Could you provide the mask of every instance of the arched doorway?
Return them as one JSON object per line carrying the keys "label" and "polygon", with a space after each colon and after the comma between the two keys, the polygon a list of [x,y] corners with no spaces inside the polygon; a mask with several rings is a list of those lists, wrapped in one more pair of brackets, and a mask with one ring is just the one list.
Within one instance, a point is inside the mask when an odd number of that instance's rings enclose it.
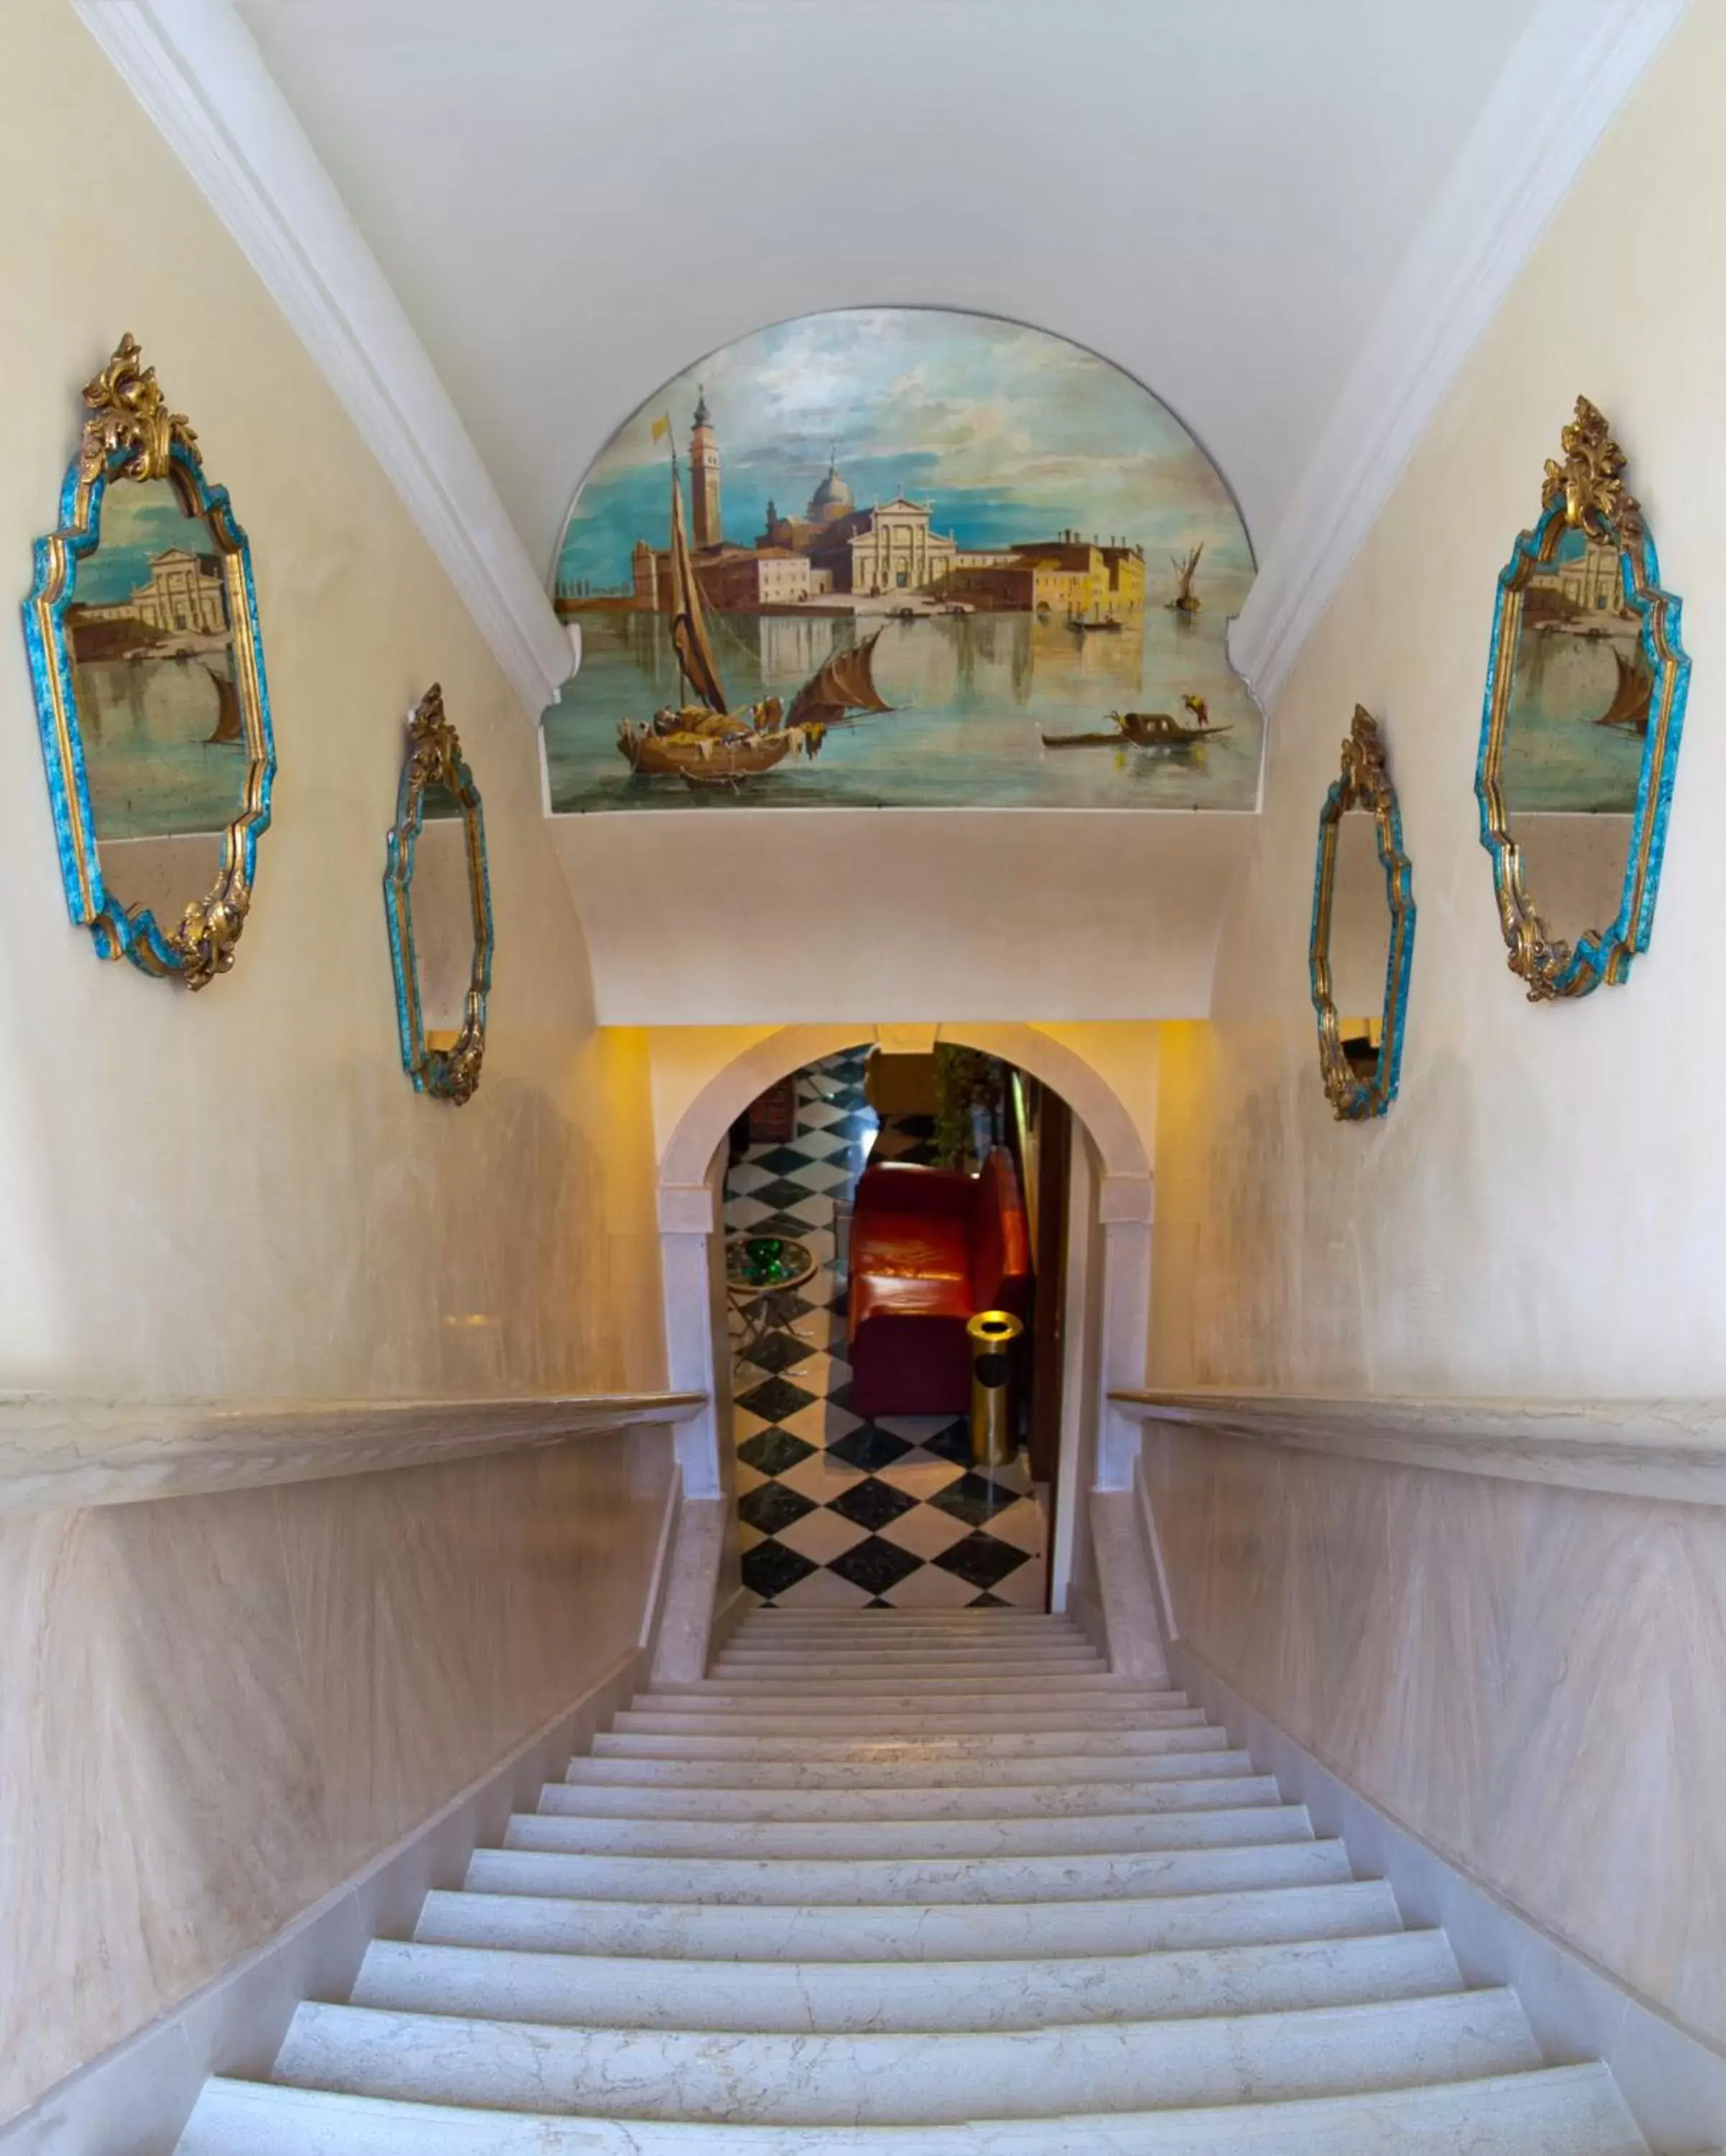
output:
{"label": "arched doorway", "polygon": [[1083,1539],[1083,1490],[1122,1486],[1129,1473],[1135,1431],[1124,1424],[1117,1430],[1105,1398],[1109,1389],[1142,1384],[1149,1301],[1150,1176],[1145,1144],[1129,1112],[1103,1073],[1065,1041],[1031,1025],[959,1023],[938,1028],[796,1025],[780,1028],[732,1052],[692,1094],[666,1141],[661,1156],[660,1209],[670,1382],[711,1394],[715,1412],[684,1433],[685,1491],[694,1497],[731,1499],[735,1472],[721,1249],[725,1143],[733,1122],[767,1089],[799,1070],[836,1058],[860,1068],[861,1052],[877,1044],[902,1048],[936,1040],[981,1049],[1038,1077],[1068,1104],[1088,1142],[1074,1148],[1074,1219],[1083,1225],[1071,1256],[1068,1283],[1073,1313],[1063,1378],[1065,1396],[1053,1577],[1056,1606],[1063,1606]]}

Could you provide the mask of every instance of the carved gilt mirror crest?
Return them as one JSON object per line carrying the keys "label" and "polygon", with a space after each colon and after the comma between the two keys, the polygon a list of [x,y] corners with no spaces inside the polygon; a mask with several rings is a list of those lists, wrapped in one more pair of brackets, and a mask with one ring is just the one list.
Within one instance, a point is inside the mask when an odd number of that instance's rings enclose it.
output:
{"label": "carved gilt mirror crest", "polygon": [[80,444],[63,483],[57,529],[35,542],[33,584],[23,613],[66,901],[74,923],[90,928],[98,952],[200,989],[229,968],[253,899],[258,840],[269,824],[275,759],[248,545],[224,490],[207,479],[195,433],[183,415],[173,412],[131,335],[83,393],[87,412]]}
{"label": "carved gilt mirror crest", "polygon": [[1362,1120],[1385,1114],[1397,1092],[1416,922],[1411,864],[1404,849],[1399,808],[1376,721],[1359,706],[1341,750],[1340,773],[1327,793],[1319,820],[1309,963],[1323,1085],[1339,1120]]}
{"label": "carved gilt mirror crest", "polygon": [[494,937],[482,801],[453,726],[445,716],[440,685],[433,684],[409,717],[407,752],[399,782],[396,822],[387,837],[384,887],[403,1065],[417,1091],[458,1105],[470,1099],[478,1086],[484,1054]]}
{"label": "carved gilt mirror crest", "polygon": [[1680,600],[1661,588],[1655,548],[1639,504],[1622,483],[1626,459],[1597,408],[1580,397],[1561,437],[1562,458],[1546,462],[1539,521],[1520,535],[1498,581],[1476,783],[1483,844],[1489,853],[1508,963],[1535,1001],[1586,994],[1602,983],[1621,984],[1650,938],[1690,671],[1680,640]]}

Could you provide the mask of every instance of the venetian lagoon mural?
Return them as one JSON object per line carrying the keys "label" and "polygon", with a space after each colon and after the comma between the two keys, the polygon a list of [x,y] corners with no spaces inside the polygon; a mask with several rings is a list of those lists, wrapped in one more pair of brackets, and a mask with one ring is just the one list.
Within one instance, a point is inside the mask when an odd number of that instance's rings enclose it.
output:
{"label": "venetian lagoon mural", "polygon": [[813,316],[759,331],[704,359],[649,398],[606,446],[578,493],[560,549],[556,604],[582,627],[583,665],[544,721],[553,812],[735,806],[991,806],[1252,810],[1257,805],[1262,731],[1258,711],[1226,659],[1225,635],[1253,577],[1250,542],[1223,480],[1179,421],[1140,385],[1102,359],[1048,333],[991,318],[930,310],[885,308]]}

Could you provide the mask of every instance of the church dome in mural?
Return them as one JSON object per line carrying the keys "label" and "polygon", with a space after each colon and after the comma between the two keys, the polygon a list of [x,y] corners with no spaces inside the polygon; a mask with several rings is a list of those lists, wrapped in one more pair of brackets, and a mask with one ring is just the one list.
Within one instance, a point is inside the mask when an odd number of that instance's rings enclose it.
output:
{"label": "church dome in mural", "polygon": [[835,459],[830,462],[827,472],[810,499],[807,514],[811,522],[827,523],[851,512],[853,506],[853,496],[850,488],[838,473]]}
{"label": "church dome in mural", "polygon": [[745,807],[996,807],[1251,811],[1257,802],[1263,722],[1227,656],[1226,632],[1253,580],[1252,547],[1227,481],[1175,413],[1119,366],[1053,333],[1003,320],[932,308],[846,310],[780,322],[709,353],[645,398],[595,459],[571,508],[560,550],[555,598],[561,614],[582,623],[582,666],[545,720],[546,772],[553,812]]}

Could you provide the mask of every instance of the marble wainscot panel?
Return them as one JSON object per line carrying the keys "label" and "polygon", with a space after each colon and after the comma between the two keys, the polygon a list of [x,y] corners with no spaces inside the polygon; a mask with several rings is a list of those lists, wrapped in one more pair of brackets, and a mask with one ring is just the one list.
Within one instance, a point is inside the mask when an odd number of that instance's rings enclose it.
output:
{"label": "marble wainscot panel", "polygon": [[1726,2042],[1726,1509],[1409,1466],[1154,1422],[1144,1430],[1143,1474],[1173,1620],[1181,1644],[1339,1776],[1545,1932],[1709,2045]]}
{"label": "marble wainscot panel", "polygon": [[520,1748],[642,1647],[646,1601],[665,1542],[674,1472],[672,1431],[648,1427],[470,1460],[146,1503],[0,1515],[0,2123],[32,2105],[64,2076],[146,2025],[276,1933]]}

